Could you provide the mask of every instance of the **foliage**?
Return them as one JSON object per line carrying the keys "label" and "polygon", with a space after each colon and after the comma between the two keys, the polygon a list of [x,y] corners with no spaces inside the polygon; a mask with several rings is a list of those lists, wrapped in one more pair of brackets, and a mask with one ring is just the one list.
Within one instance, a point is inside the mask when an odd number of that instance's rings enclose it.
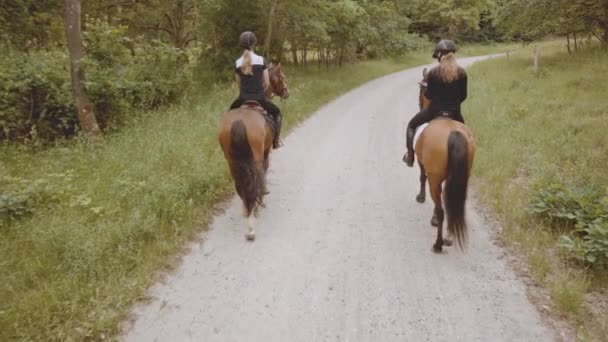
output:
{"label": "foliage", "polygon": [[[112,26],[103,20],[89,19],[85,35],[89,54],[84,63],[88,78],[86,85],[95,106],[97,118],[103,128],[110,129],[124,122],[126,113],[133,109],[154,109],[162,105],[176,102],[188,88],[191,80],[189,64],[178,63],[183,52],[158,41],[146,41],[140,38],[130,39],[125,36],[126,27]],[[19,140],[44,141],[73,136],[77,130],[77,121],[71,91],[68,55],[64,50],[51,49],[34,51],[24,54],[13,52],[0,58],[0,88],[0,140]]]}
{"label": "foliage", "polygon": [[585,263],[600,266],[608,266],[608,196],[603,196],[597,191],[576,192],[565,188],[562,184],[552,184],[540,188],[535,199],[531,202],[530,212],[542,218],[550,219],[552,225],[560,224],[571,228],[572,232],[561,237],[559,245],[568,251],[572,256]]}
{"label": "foliage", "polygon": [[[479,32],[482,28],[482,24],[487,34],[491,33],[491,28],[493,25],[493,16],[498,6],[496,1],[486,0],[468,0],[464,1],[452,0],[413,0],[407,12],[413,20],[413,27],[420,32],[427,34],[434,40],[446,38],[456,39],[468,37],[475,37],[474,32]],[[485,37],[478,38],[492,39],[497,38],[495,34]]]}
{"label": "foliage", "polygon": [[604,267],[608,266],[608,221],[601,221],[603,222],[593,224],[582,229],[582,237],[578,236],[571,236],[563,235],[559,245],[570,253],[576,259],[584,263],[599,267]]}
{"label": "foliage", "polygon": [[603,43],[604,47],[608,47],[608,2],[601,0],[573,1],[566,0],[508,0],[500,9],[498,16],[499,25],[507,35],[520,39],[528,41],[544,37],[549,34],[558,34],[581,33],[595,36]]}
{"label": "foliage", "polygon": [[608,206],[604,206],[602,199],[601,194],[596,190],[572,191],[574,190],[567,190],[563,184],[538,185],[537,196],[531,201],[529,212],[538,216],[543,219],[549,219],[552,224],[560,224],[579,231],[583,231],[587,227],[608,219]]}
{"label": "foliage", "polygon": [[[64,35],[64,29],[62,17],[62,2],[54,0],[3,0],[0,4],[0,36],[10,43],[12,47],[24,51],[47,46],[62,40]],[[2,37],[2,33],[6,34]]]}

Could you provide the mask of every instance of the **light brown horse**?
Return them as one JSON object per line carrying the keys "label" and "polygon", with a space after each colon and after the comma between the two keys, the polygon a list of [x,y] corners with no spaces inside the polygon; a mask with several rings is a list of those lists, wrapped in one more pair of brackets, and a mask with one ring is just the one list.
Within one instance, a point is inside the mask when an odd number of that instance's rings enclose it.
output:
{"label": "light brown horse", "polygon": [[[428,180],[431,196],[435,206],[431,224],[437,227],[437,239],[432,249],[436,252],[441,252],[443,246],[452,246],[452,237],[456,237],[459,247],[463,248],[466,244],[467,236],[467,228],[465,210],[468,182],[472,169],[475,151],[475,144],[472,132],[466,125],[446,117],[447,113],[443,112],[441,116],[431,121],[421,133],[414,146],[421,172],[420,177],[420,192],[415,199],[422,204],[426,197],[426,181]],[[419,101],[421,110],[429,106],[430,100],[424,96],[428,80],[426,68],[423,72],[423,81],[419,83],[420,87]],[[448,238],[443,238],[444,210],[442,203],[442,191],[447,217]],[[445,184],[442,190],[442,184],[445,180]]]}
{"label": "light brown horse", "polygon": [[[266,188],[266,175],[269,165],[269,155],[271,151],[274,131],[269,122],[265,110],[255,101],[248,101],[242,106],[224,113],[219,121],[218,138],[235,184],[236,191],[242,201],[248,224],[248,231],[245,236],[249,240],[255,240],[255,232],[254,221],[260,206],[264,206],[263,198],[268,192]],[[289,95],[285,77],[280,64],[269,67],[269,77],[270,83],[266,90],[266,97],[270,98],[274,93],[282,99],[287,99]]]}

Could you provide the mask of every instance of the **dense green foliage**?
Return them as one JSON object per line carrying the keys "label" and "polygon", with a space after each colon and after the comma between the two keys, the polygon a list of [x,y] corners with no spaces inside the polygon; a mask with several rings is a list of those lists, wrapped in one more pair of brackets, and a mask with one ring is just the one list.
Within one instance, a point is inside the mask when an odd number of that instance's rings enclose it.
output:
{"label": "dense green foliage", "polygon": [[506,0],[497,15],[499,24],[506,34],[528,41],[541,38],[548,34],[573,35],[578,34],[586,36],[595,36],[603,44],[604,48],[608,48],[608,1],[602,0]]}
{"label": "dense green foliage", "polygon": [[[190,68],[177,62],[185,52],[158,41],[138,39],[129,40],[124,37],[125,27],[114,27],[101,20],[89,20],[87,36],[88,57],[85,63],[88,76],[86,86],[96,108],[97,119],[105,130],[124,122],[126,115],[134,109],[152,109],[164,104],[173,103],[182,96],[191,83]],[[0,139],[46,141],[59,137],[73,136],[77,128],[77,121],[70,87],[69,58],[66,51],[55,49],[33,51],[23,54],[13,51],[0,57],[0,87]]]}
{"label": "dense green foliage", "polygon": [[[314,0],[303,2],[287,0],[249,0],[246,5],[236,0],[182,0],[172,1],[150,0],[103,0],[83,2],[83,33],[86,55],[85,60],[86,88],[91,98],[97,119],[103,131],[108,132],[122,125],[132,109],[152,109],[179,101],[189,91],[196,93],[204,92],[211,84],[232,79],[232,61],[242,53],[237,45],[238,35],[245,30],[253,30],[258,36],[258,50],[272,61],[292,64],[304,68],[314,65],[341,65],[366,59],[401,55],[422,48],[430,48],[429,40],[447,37],[462,42],[499,40],[501,35],[494,22],[499,5],[491,0],[458,1],[342,0]],[[73,136],[78,132],[78,121],[72,98],[64,23],[64,1],[5,0],[0,5],[0,48],[6,52],[0,58],[0,140],[25,141],[40,143]]]}

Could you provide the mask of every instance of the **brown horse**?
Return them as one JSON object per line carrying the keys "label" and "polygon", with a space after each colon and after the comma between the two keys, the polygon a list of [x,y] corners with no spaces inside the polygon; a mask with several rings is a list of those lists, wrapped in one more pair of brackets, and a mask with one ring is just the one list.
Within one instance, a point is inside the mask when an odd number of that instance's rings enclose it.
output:
{"label": "brown horse", "polygon": [[[239,108],[230,110],[222,115],[219,123],[218,138],[235,184],[236,191],[243,203],[248,223],[248,231],[245,237],[249,240],[255,240],[254,220],[260,206],[264,206],[263,197],[267,194],[265,177],[269,166],[269,155],[271,151],[274,131],[268,120],[267,114],[257,101],[247,101]],[[266,90],[266,97],[270,98],[274,93],[282,99],[287,99],[289,95],[285,77],[280,64],[269,67],[269,77],[270,83]]]}
{"label": "brown horse", "polygon": [[[452,246],[452,236],[455,236],[460,248],[466,245],[467,235],[467,228],[465,210],[468,182],[472,169],[475,151],[475,144],[472,132],[466,125],[447,117],[448,113],[442,113],[442,115],[428,123],[421,133],[415,142],[415,151],[421,171],[420,178],[420,192],[415,199],[422,204],[426,197],[426,182],[428,178],[431,195],[435,206],[431,224],[437,227],[437,239],[432,249],[436,252],[441,252],[443,246]],[[429,106],[430,100],[424,96],[427,84],[427,70],[423,69],[423,81],[419,83],[420,87],[419,101],[421,110]],[[442,204],[442,191],[443,189],[443,199],[447,213],[447,222],[448,238],[443,239],[444,210]],[[445,180],[445,185],[442,189],[442,184]]]}

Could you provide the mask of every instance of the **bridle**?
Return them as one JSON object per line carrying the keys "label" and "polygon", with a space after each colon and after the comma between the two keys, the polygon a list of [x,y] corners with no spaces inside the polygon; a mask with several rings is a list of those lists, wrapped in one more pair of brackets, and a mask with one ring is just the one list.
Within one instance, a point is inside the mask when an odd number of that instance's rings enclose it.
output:
{"label": "bridle", "polygon": [[[271,99],[278,95],[282,100],[286,99],[289,95],[289,91],[285,79],[280,70],[278,72],[270,76],[270,81],[272,88]],[[275,68],[277,66],[272,66],[269,71]]]}

